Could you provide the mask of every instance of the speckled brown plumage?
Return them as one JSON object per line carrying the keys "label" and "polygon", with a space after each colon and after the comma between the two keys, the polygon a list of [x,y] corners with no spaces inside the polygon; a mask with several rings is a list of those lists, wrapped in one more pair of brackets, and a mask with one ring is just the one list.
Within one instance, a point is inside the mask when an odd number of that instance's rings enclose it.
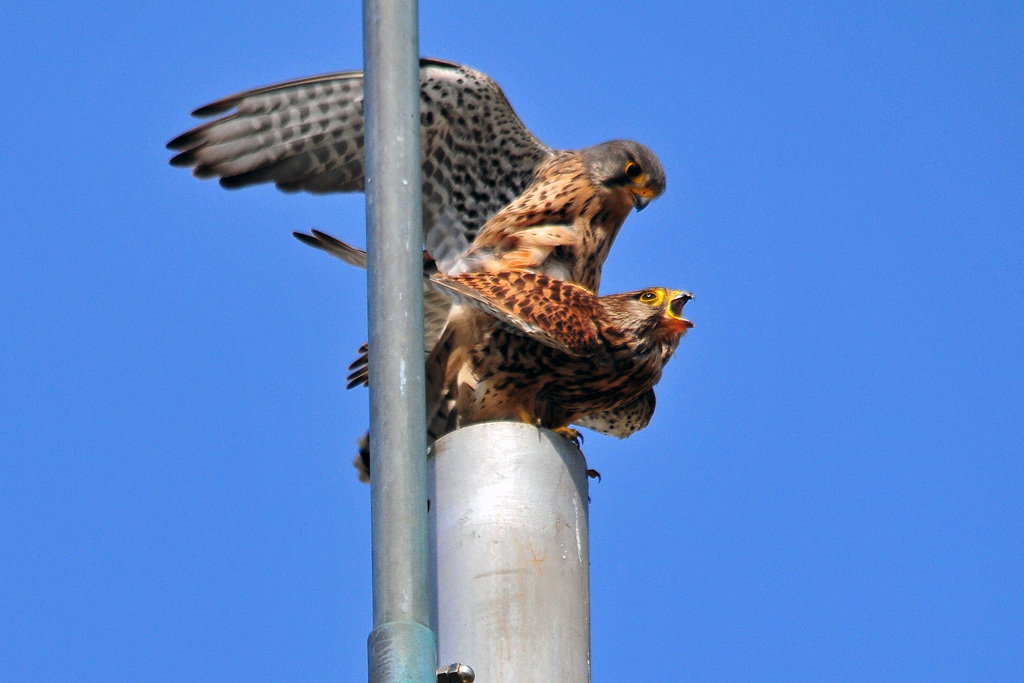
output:
{"label": "speckled brown plumage", "polygon": [[603,263],[621,226],[632,209],[640,209],[665,190],[664,174],[654,154],[635,142],[613,141],[578,152],[560,152],[541,165],[533,182],[523,193],[489,220],[464,255],[453,268],[441,270],[449,273],[522,270],[539,272],[551,277],[580,284],[594,292],[598,291]]}
{"label": "speckled brown plumage", "polygon": [[565,428],[593,415],[599,416],[648,405],[653,412],[653,388],[682,336],[693,325],[682,317],[682,307],[692,296],[688,293],[657,288],[598,297],[577,286],[535,273],[486,273],[453,276],[435,275],[431,280],[451,292],[472,311],[457,325],[449,325],[430,361],[445,369],[443,392],[455,402],[455,426],[490,420],[525,419],[548,428]]}
{"label": "speckled brown plumage", "polygon": [[603,434],[620,438],[625,438],[648,425],[653,415],[656,405],[656,397],[653,387],[632,402],[612,410],[596,412],[580,417],[574,422],[575,426],[583,427]]}

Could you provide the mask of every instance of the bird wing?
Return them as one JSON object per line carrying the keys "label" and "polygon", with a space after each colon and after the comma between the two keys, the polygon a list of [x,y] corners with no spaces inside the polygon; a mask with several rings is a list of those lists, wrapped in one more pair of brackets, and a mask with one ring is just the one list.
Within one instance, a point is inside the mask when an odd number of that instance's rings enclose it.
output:
{"label": "bird wing", "polygon": [[437,274],[430,278],[433,283],[451,296],[458,303],[469,305],[485,312],[508,326],[547,345],[574,356],[585,356],[593,353],[601,344],[594,319],[601,314],[594,295],[582,287],[532,272],[500,272],[496,273],[469,273],[453,276]]}
{"label": "bird wing", "polygon": [[[192,113],[199,117],[227,114],[182,134],[169,142],[168,148],[179,152],[170,160],[173,166],[191,167],[196,178],[219,177],[223,187],[233,188],[272,181],[282,190],[318,193],[363,191],[365,183],[364,156],[363,75],[359,70],[307,78],[242,92],[199,108]],[[515,113],[499,86],[489,77],[470,68],[438,60],[420,60],[420,101],[422,154],[423,222],[425,247],[445,272],[470,245],[481,225],[526,189],[538,165],[554,153],[528,130]]]}

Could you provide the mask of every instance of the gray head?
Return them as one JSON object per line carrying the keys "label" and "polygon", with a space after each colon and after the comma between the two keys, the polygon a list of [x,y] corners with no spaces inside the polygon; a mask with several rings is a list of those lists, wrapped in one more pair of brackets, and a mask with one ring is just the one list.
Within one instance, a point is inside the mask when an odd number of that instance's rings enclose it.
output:
{"label": "gray head", "polygon": [[644,145],[629,140],[614,140],[587,148],[581,151],[587,172],[594,183],[610,188],[622,188],[631,192],[634,205],[638,211],[643,209],[649,202],[663,193],[666,186],[666,179],[664,170],[654,153]]}

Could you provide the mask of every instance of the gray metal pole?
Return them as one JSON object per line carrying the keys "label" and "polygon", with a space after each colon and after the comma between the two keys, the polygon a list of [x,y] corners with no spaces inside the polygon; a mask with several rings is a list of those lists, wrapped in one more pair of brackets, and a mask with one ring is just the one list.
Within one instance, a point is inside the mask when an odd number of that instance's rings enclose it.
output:
{"label": "gray metal pole", "polygon": [[478,680],[485,683],[530,682],[589,683],[590,677],[589,545],[587,467],[582,453],[562,437],[526,424],[499,422],[473,425],[444,436],[436,444],[436,454],[428,464],[432,564],[436,569],[435,620],[440,662],[462,662],[472,667]]}
{"label": "gray metal pole", "polygon": [[421,168],[419,108],[418,19],[416,0],[363,0],[368,278],[371,471],[372,558],[374,629],[368,639],[369,679],[371,683],[425,683],[436,680],[436,640],[430,628],[426,504],[422,273]]}

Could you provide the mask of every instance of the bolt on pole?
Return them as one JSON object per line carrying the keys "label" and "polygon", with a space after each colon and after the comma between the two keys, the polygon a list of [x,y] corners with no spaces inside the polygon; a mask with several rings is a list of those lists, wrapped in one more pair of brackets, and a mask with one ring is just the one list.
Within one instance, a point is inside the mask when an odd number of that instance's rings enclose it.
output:
{"label": "bolt on pole", "polygon": [[427,542],[422,273],[421,168],[419,102],[418,8],[416,0],[364,0],[364,98],[368,273],[370,434],[372,448],[371,507],[374,629],[368,639],[369,681],[373,683],[424,683],[436,681],[436,638],[431,630]]}

